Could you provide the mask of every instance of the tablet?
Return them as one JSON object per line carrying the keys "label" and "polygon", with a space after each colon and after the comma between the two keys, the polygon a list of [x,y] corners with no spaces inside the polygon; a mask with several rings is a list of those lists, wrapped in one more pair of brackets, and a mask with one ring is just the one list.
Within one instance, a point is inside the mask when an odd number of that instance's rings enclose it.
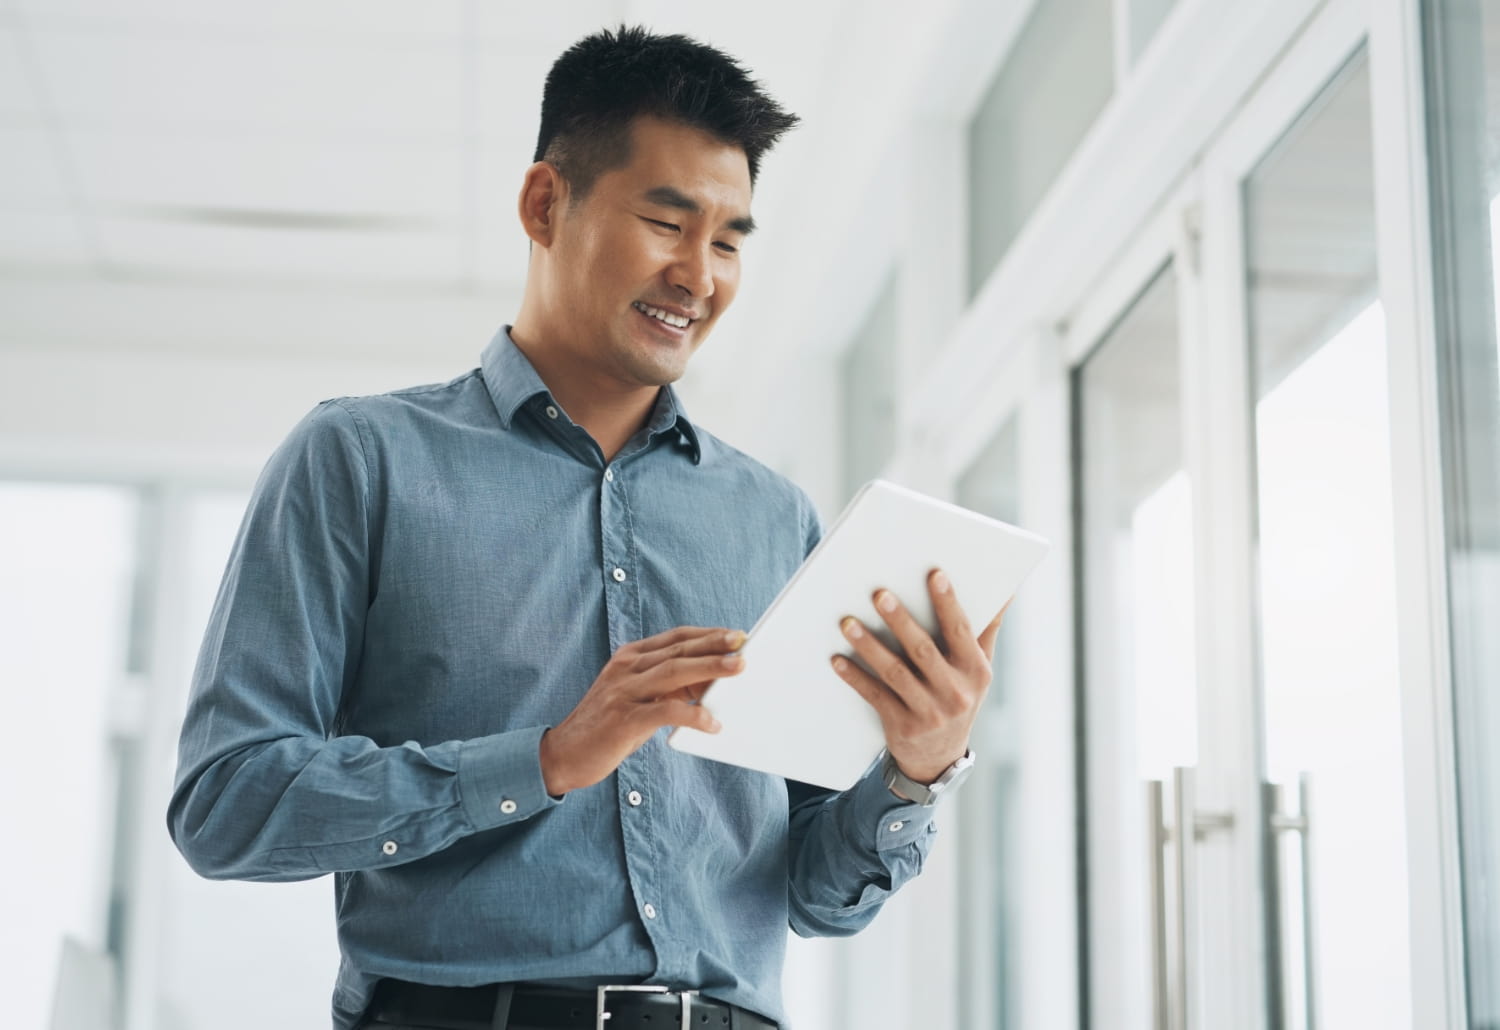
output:
{"label": "tablet", "polygon": [[895,641],[874,609],[872,595],[880,586],[893,590],[920,623],[936,634],[935,618],[926,583],[932,568],[945,570],[977,634],[1011,598],[1048,549],[1047,541],[1038,535],[878,479],[861,489],[747,636],[744,672],[711,684],[702,699],[723,726],[717,735],[679,726],[668,740],[679,751],[833,789],[847,789],[863,774],[885,745],[876,711],[830,668],[831,655],[852,653],[839,628],[843,616],[854,615],[895,649]]}

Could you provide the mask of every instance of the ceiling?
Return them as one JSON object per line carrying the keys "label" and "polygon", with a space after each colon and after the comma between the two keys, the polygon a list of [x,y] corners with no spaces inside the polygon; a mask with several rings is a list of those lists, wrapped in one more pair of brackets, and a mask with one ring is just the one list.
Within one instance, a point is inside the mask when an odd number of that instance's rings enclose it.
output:
{"label": "ceiling", "polygon": [[[590,30],[626,21],[697,36],[737,54],[793,111],[813,116],[831,74],[827,60],[843,4],[696,4],[671,0],[579,0],[545,5],[487,0],[267,0],[259,3],[78,0],[0,0],[0,274],[0,347],[116,347],[296,354],[400,353],[419,331],[447,338],[472,359],[495,326],[514,312],[524,275],[526,248],[512,208],[521,173],[531,159],[543,76],[557,54]],[[761,189],[757,220],[774,223],[775,190]],[[792,139],[773,160],[790,167],[801,142]]]}

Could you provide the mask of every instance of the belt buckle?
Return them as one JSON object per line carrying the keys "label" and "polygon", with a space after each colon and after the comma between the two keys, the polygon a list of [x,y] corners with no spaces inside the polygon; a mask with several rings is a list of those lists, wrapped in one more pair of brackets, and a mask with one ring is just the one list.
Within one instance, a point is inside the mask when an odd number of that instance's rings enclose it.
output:
{"label": "belt buckle", "polygon": [[681,1018],[681,1026],[686,1030],[690,1023],[691,1007],[691,998],[697,992],[689,990],[677,991],[662,985],[599,985],[596,990],[596,1030],[607,1030],[606,1023],[613,1015],[607,1011],[607,998],[610,993],[647,993],[676,994],[680,1000]]}

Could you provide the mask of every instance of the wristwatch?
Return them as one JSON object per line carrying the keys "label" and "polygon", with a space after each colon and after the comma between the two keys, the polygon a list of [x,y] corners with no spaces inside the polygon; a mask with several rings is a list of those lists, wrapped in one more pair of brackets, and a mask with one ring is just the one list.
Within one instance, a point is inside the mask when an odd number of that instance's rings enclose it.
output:
{"label": "wristwatch", "polygon": [[954,790],[971,774],[975,760],[972,750],[966,750],[965,754],[951,766],[934,782],[926,785],[918,783],[904,774],[888,751],[883,752],[881,772],[881,778],[886,787],[917,803],[927,807],[935,805],[941,798]]}

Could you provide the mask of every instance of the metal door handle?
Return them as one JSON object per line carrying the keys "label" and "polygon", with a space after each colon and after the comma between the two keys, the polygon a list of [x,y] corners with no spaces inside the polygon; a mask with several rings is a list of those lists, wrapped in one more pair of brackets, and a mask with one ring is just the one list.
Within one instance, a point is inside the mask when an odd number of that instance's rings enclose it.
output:
{"label": "metal door handle", "polygon": [[1270,952],[1268,965],[1276,1026],[1295,1025],[1289,1013],[1284,950],[1284,893],[1280,844],[1283,834],[1297,835],[1300,864],[1300,919],[1302,932],[1303,1024],[1306,1030],[1316,1030],[1313,919],[1310,850],[1310,778],[1306,772],[1298,777],[1296,812],[1288,812],[1284,804],[1286,787],[1279,784],[1262,784],[1263,805],[1266,819],[1265,862],[1267,881],[1268,948]]}
{"label": "metal door handle", "polygon": [[1168,839],[1163,797],[1163,782],[1154,780],[1147,782],[1150,917],[1151,929],[1152,1027],[1156,1030],[1172,1030],[1171,1023],[1168,978],[1167,906],[1165,849]]}
{"label": "metal door handle", "polygon": [[[1156,1030],[1193,1030],[1192,1008],[1198,896],[1195,845],[1212,832],[1233,827],[1232,814],[1197,811],[1194,769],[1177,767],[1173,772],[1173,818],[1170,825],[1166,824],[1162,782],[1148,782],[1148,810],[1152,855],[1150,863],[1153,1021]],[[1174,890],[1169,899],[1166,888],[1166,846],[1171,845]],[[1169,943],[1167,931],[1170,922],[1175,941]],[[1189,826],[1190,832],[1179,832]]]}

